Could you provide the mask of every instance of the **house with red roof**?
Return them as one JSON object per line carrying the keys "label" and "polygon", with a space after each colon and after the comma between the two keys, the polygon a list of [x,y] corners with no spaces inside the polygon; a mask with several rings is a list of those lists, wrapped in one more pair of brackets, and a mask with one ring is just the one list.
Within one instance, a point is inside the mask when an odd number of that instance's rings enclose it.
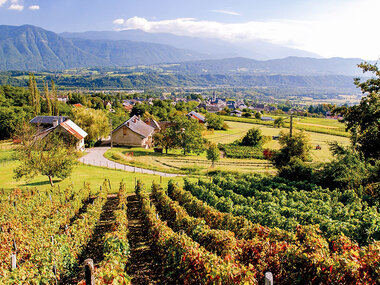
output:
{"label": "house with red roof", "polygon": [[194,111],[191,111],[191,112],[187,114],[188,119],[189,118],[192,118],[198,120],[199,122],[204,124],[206,120],[204,116]]}
{"label": "house with red roof", "polygon": [[80,151],[84,151],[85,148],[84,139],[88,134],[82,129],[72,121],[66,117],[58,116],[37,116],[30,121],[30,123],[38,128],[37,137],[39,139],[48,139],[49,135],[53,133],[57,133],[61,134],[64,139],[69,143],[74,143],[77,150]]}

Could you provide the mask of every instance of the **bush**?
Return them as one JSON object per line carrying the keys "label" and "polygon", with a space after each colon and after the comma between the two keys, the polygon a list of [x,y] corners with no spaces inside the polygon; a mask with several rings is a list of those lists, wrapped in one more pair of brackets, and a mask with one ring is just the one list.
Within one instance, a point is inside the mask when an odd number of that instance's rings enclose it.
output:
{"label": "bush", "polygon": [[245,146],[257,147],[261,147],[264,142],[264,137],[262,134],[261,130],[257,128],[251,128],[243,138],[241,144]]}
{"label": "bush", "polygon": [[294,181],[306,181],[310,182],[314,181],[313,168],[298,158],[292,158],[289,163],[285,166],[284,166],[279,169],[279,176],[286,179]]}

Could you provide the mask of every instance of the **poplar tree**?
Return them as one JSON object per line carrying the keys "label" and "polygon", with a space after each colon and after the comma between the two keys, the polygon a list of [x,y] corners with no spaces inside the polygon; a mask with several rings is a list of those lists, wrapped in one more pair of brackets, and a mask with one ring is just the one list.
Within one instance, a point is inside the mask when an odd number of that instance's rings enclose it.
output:
{"label": "poplar tree", "polygon": [[35,99],[34,90],[34,85],[32,75],[33,74],[29,73],[29,81],[28,86],[30,95],[29,96],[29,100],[30,106],[32,106],[34,112]]}
{"label": "poplar tree", "polygon": [[57,116],[59,116],[58,103],[58,99],[57,92],[54,81],[52,79],[51,81],[51,88],[53,96],[52,109],[52,115]]}
{"label": "poplar tree", "polygon": [[33,86],[34,92],[33,90],[34,98],[34,111],[35,115],[39,115],[41,112],[41,108],[40,93],[38,89],[34,75],[35,74],[32,74]]}
{"label": "poplar tree", "polygon": [[48,85],[48,83],[44,81],[43,83],[44,85],[44,89],[45,97],[47,108],[47,113],[48,115],[52,115],[52,106],[50,96]]}

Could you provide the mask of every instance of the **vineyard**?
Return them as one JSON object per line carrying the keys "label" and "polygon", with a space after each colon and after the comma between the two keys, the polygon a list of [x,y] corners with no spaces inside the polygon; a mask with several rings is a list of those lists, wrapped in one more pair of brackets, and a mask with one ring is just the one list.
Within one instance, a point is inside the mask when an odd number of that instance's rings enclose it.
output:
{"label": "vineyard", "polygon": [[252,174],[237,178],[233,176],[215,176],[212,180],[186,181],[183,189],[171,180],[167,186],[154,183],[150,189],[137,180],[135,194],[127,193],[125,183],[121,182],[117,195],[110,195],[111,182],[107,179],[96,192],[87,183],[77,190],[72,187],[62,190],[58,187],[45,192],[34,190],[15,190],[11,193],[1,194],[0,223],[0,273],[2,284],[86,284],[84,265],[90,257],[94,264],[93,276],[96,284],[264,284],[267,272],[273,273],[274,284],[378,284],[380,276],[380,255],[378,206],[369,206],[352,192],[329,191],[306,183],[289,183],[278,178],[263,178]]}

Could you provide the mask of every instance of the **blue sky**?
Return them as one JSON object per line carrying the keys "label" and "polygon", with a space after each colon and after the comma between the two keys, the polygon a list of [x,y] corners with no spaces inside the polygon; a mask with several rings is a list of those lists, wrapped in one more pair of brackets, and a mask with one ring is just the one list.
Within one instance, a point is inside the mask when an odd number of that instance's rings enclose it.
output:
{"label": "blue sky", "polygon": [[[137,28],[150,32],[167,32],[180,35],[217,38],[232,42],[259,39],[314,52],[326,57],[340,56],[345,57],[360,57],[366,59],[378,59],[380,55],[380,39],[377,35],[380,6],[380,0],[268,0],[264,1],[250,0],[194,0],[190,1],[180,0],[44,0],[0,0],[0,24],[13,25],[31,24],[57,32],[77,32],[93,30],[116,30]],[[359,42],[367,38],[365,44]]]}

